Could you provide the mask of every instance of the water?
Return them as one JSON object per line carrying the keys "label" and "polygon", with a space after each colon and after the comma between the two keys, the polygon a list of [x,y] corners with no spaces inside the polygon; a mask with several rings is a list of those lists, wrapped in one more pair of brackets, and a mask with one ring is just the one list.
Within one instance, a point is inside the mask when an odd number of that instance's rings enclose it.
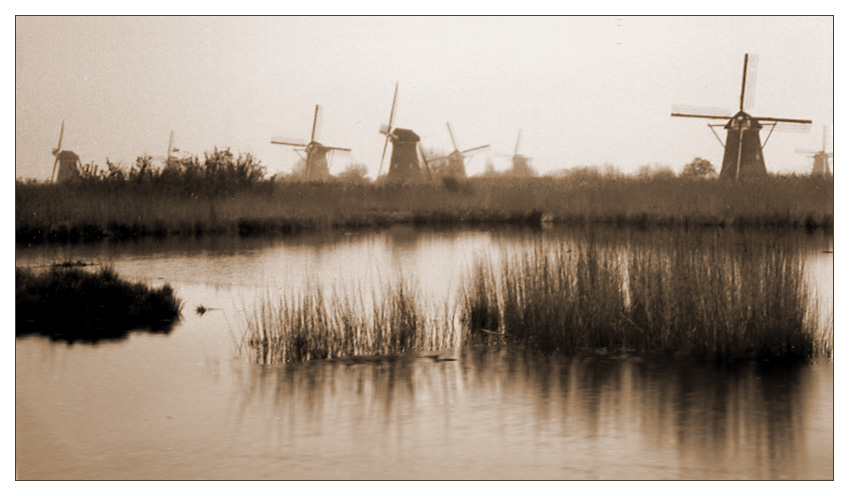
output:
{"label": "water", "polygon": [[[224,238],[18,249],[17,266],[45,266],[57,260],[78,259],[111,264],[123,277],[155,284],[170,283],[185,302],[183,321],[168,334],[130,333],[126,339],[92,345],[55,343],[38,336],[16,339],[16,466],[19,479],[782,479],[833,479],[833,361],[824,359],[790,367],[761,362],[721,363],[657,356],[542,357],[500,347],[441,350],[440,361],[410,353],[371,361],[337,360],[273,366],[254,365],[233,353],[233,336],[241,332],[245,312],[262,295],[277,288],[302,288],[309,284],[368,287],[402,272],[433,299],[448,298],[456,290],[466,269],[479,257],[497,258],[523,249],[532,240],[568,243],[588,234],[567,230],[420,230],[400,227],[380,232],[317,234],[279,238]],[[823,316],[832,316],[832,236],[819,233],[738,233],[718,230],[687,233],[694,236],[719,236],[731,248],[767,241],[801,252]],[[636,243],[663,243],[673,232],[596,229],[591,234],[606,249]],[[200,304],[215,309],[198,316],[193,309]]]}

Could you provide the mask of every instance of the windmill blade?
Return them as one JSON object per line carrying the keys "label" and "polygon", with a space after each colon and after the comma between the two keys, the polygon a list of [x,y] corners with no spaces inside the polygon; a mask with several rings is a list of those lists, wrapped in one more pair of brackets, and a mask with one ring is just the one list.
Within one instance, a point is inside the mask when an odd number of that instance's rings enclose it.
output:
{"label": "windmill blade", "polygon": [[798,148],[794,150],[796,151],[794,152],[802,154],[810,155],[818,153],[819,152],[811,150]]}
{"label": "windmill blade", "polygon": [[482,149],[487,148],[491,145],[488,144],[486,145],[484,145],[475,147],[465,150],[459,153],[465,154],[464,155],[470,152],[477,151]]}
{"label": "windmill blade", "polygon": [[61,150],[62,142],[64,131],[64,119],[61,124],[59,140],[58,141],[57,147],[57,151]]}
{"label": "windmill blade", "polygon": [[723,116],[733,116],[735,112],[728,108],[720,107],[698,106],[677,104],[673,104],[671,110],[671,112],[675,114],[700,115]]}
{"label": "windmill blade", "polygon": [[319,111],[319,106],[317,103],[315,107],[314,120],[311,133],[310,142],[313,142],[315,139],[315,134]]}
{"label": "windmill blade", "polygon": [[[747,52],[744,56],[744,62],[742,78],[741,91],[739,107],[739,111],[743,111],[744,107],[745,94],[746,86],[746,76],[748,64],[749,55]],[[738,160],[738,170],[737,172],[739,177],[739,157]]]}
{"label": "windmill blade", "polygon": [[754,107],[755,101],[758,66],[759,58],[757,54],[748,54],[748,62],[745,76],[746,80],[745,84],[746,92],[742,108],[746,108],[750,109]]}
{"label": "windmill blade", "polygon": [[398,92],[398,82],[396,82],[390,114],[388,123],[389,131],[391,133],[393,123],[396,104]]}
{"label": "windmill blade", "polygon": [[518,134],[514,150],[514,156],[518,154],[518,151],[522,132],[521,128],[518,133]]}
{"label": "windmill blade", "polygon": [[824,124],[823,129],[823,136],[822,151],[825,151],[827,148],[827,138],[828,126]]}
{"label": "windmill blade", "polygon": [[696,114],[682,113],[672,112],[671,115],[673,117],[699,118],[712,119],[722,119],[729,120],[732,116],[701,114]]}
{"label": "windmill blade", "polygon": [[458,147],[457,147],[456,143],[451,126],[449,122],[446,122],[446,126],[447,125],[450,138],[455,151],[459,151]]}
{"label": "windmill blade", "polygon": [[278,144],[291,146],[302,147],[307,147],[306,143],[301,142],[297,140],[290,139],[283,137],[272,137],[271,142],[273,144]]}
{"label": "windmill blade", "polygon": [[323,147],[331,151],[345,151],[350,152],[351,150],[351,148],[336,147],[329,146],[325,146]]}
{"label": "windmill blade", "polygon": [[807,119],[798,119],[784,118],[762,117],[754,117],[759,121],[766,121],[779,123],[785,123],[808,124],[812,124],[812,121]]}
{"label": "windmill blade", "polygon": [[53,169],[51,176],[51,182],[55,182],[55,178],[57,169],[57,165],[59,161],[58,154],[54,162]]}
{"label": "windmill blade", "polygon": [[[391,134],[398,92],[398,81],[396,84],[389,118],[389,122],[386,128],[386,132],[384,133],[386,137],[382,154],[378,174],[378,178],[382,172],[382,166],[385,158],[385,154],[387,149]],[[383,132],[383,129],[380,131]]]}

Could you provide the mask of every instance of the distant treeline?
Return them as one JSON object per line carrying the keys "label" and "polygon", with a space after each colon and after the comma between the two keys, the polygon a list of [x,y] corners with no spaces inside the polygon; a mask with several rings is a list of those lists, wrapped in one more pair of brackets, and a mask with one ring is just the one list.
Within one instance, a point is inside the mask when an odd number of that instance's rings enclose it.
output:
{"label": "distant treeline", "polygon": [[417,183],[400,184],[379,180],[373,183],[359,173],[323,182],[300,182],[292,178],[266,177],[265,168],[250,155],[235,156],[228,150],[216,150],[203,158],[185,158],[158,169],[143,156],[128,171],[109,163],[105,169],[86,167],[78,180],[61,183],[16,182],[16,240],[21,243],[87,241],[227,233],[245,235],[288,232],[329,227],[355,228],[403,223],[424,224],[523,223],[603,223],[645,225],[717,226],[832,227],[834,190],[832,177],[772,176],[760,180],[732,183],[709,176],[677,176],[668,172],[631,176],[585,168],[555,176],[518,178],[505,175],[466,178],[436,177]]}

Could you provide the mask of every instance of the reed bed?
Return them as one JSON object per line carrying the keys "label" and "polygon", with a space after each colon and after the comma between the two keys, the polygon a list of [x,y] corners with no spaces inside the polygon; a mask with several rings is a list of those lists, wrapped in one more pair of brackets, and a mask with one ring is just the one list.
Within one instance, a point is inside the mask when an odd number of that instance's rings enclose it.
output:
{"label": "reed bed", "polygon": [[545,354],[570,354],[588,352],[661,353],[727,359],[751,358],[793,361],[831,355],[833,347],[832,323],[821,323],[805,280],[803,257],[793,249],[761,242],[728,245],[727,239],[683,235],[652,244],[643,240],[623,248],[595,243],[592,238],[552,247],[539,244],[496,263],[479,261],[471,268],[455,295],[447,297],[442,307],[426,306],[409,282],[402,280],[379,288],[366,300],[361,292],[334,290],[329,298],[316,286],[302,294],[265,295],[250,316],[241,348],[263,364],[357,355],[380,355],[484,344],[505,344],[527,348]]}
{"label": "reed bed", "polygon": [[225,233],[244,235],[278,233],[334,227],[382,226],[399,223],[426,224],[459,224],[492,223],[538,224],[544,213],[556,223],[604,223],[637,225],[833,227],[833,180],[811,177],[773,177],[760,181],[735,184],[717,180],[697,180],[681,178],[469,178],[450,188],[438,181],[413,184],[327,182],[323,183],[284,183],[267,180],[215,187],[199,180],[189,183],[108,181],[89,183],[49,184],[16,183],[15,239],[21,243],[85,241]]}
{"label": "reed bed", "polygon": [[385,284],[380,293],[374,293],[368,297],[361,291],[342,291],[335,288],[328,297],[325,291],[313,285],[302,293],[290,292],[272,297],[268,292],[246,316],[246,330],[238,346],[241,353],[250,355],[256,363],[270,364],[361,355],[381,355],[447,348],[460,345],[462,337],[448,307],[439,308],[427,305],[421,296],[404,280]]}
{"label": "reed bed", "polygon": [[[690,355],[738,358],[749,357],[792,360],[832,355],[832,334],[817,319],[812,309],[801,257],[775,247],[751,245],[737,251],[700,246],[681,238],[673,246],[613,252],[588,243],[549,252],[538,249],[511,258],[498,267],[482,263],[464,289],[470,334],[483,329],[500,334],[508,341],[547,354],[594,350],[678,353]],[[484,329],[484,325],[500,324],[497,329]],[[498,282],[494,292],[492,281]]]}

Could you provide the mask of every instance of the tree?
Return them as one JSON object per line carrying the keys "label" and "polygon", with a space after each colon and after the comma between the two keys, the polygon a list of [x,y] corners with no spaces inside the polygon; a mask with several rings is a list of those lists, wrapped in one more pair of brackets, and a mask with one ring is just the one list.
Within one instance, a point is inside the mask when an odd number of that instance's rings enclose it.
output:
{"label": "tree", "polygon": [[681,173],[681,177],[704,178],[714,176],[717,174],[713,165],[707,160],[697,157],[693,161],[686,165]]}

